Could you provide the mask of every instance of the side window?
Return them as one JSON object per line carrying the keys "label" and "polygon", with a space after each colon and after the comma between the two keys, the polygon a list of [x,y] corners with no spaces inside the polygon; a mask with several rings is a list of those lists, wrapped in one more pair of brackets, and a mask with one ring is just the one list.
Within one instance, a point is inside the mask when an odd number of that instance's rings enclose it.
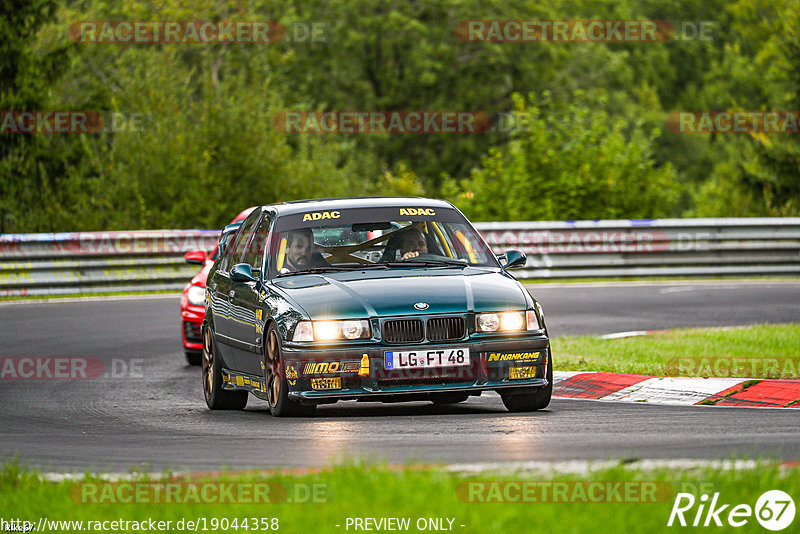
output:
{"label": "side window", "polygon": [[240,262],[249,264],[254,269],[261,269],[261,263],[271,221],[268,215],[262,218],[255,230],[248,240],[248,243],[240,259]]}
{"label": "side window", "polygon": [[[228,271],[234,264],[240,263],[244,252],[249,241],[253,230],[260,217],[260,213],[257,209],[244,222],[237,232],[235,243],[231,242],[230,253],[230,257],[224,267]],[[229,256],[226,251],[226,256]]]}
{"label": "side window", "polygon": [[449,231],[452,236],[452,241],[456,254],[459,259],[464,259],[472,264],[489,262],[489,260],[483,252],[484,248],[479,245],[481,238],[464,224],[453,224],[449,226]]}
{"label": "side window", "polygon": [[[219,270],[223,272],[227,272],[230,262],[233,248],[235,247],[236,241],[239,235],[239,230],[228,236],[226,245],[221,257],[220,262]],[[218,254],[218,248],[217,251]]]}

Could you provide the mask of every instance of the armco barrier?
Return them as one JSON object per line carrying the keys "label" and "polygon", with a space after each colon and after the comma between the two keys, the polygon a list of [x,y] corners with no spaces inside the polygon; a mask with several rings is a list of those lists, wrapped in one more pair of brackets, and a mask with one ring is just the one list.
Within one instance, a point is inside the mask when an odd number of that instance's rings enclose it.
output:
{"label": "armco barrier", "polygon": [[0,296],[15,296],[84,293],[111,291],[127,292],[141,290],[162,290],[179,289],[197,272],[198,266],[186,264],[182,256],[187,251],[199,249],[211,250],[217,242],[220,230],[161,230],[153,231],[60,233],[54,234],[0,234]]}
{"label": "armco barrier", "polygon": [[[529,256],[526,268],[513,272],[517,278],[555,279],[571,277],[721,276],[744,275],[800,275],[800,218],[752,218],[748,219],[686,219],[479,223],[475,225],[497,254],[509,249],[520,249]],[[185,264],[182,255],[189,250],[214,248],[220,230],[160,230],[156,231],[62,233],[58,234],[0,234],[0,296],[13,296],[169,289],[179,289],[197,270],[197,266]]]}
{"label": "armco barrier", "polygon": [[521,249],[528,257],[526,269],[513,272],[519,278],[690,276],[800,275],[800,218],[723,218],[717,219],[603,220],[595,221],[482,223],[475,225],[497,253],[510,249]]}

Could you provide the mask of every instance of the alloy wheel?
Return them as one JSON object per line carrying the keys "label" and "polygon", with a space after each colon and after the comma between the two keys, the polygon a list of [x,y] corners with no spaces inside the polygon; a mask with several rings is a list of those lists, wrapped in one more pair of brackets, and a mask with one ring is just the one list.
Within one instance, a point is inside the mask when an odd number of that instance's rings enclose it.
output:
{"label": "alloy wheel", "polygon": [[266,350],[266,359],[265,370],[266,386],[269,404],[274,407],[277,403],[280,396],[280,392],[281,382],[279,373],[280,357],[280,343],[276,330],[270,330],[268,334]]}
{"label": "alloy wheel", "polygon": [[213,370],[214,360],[213,349],[210,328],[205,328],[203,336],[203,357],[202,362],[203,384],[204,392],[207,399],[211,398],[214,385],[214,368]]}

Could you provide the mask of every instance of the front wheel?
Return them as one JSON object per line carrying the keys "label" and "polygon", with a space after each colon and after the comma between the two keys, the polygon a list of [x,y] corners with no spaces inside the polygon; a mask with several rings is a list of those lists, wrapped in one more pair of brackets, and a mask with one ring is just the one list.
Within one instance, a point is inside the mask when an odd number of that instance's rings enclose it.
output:
{"label": "front wheel", "polygon": [[520,412],[537,411],[546,408],[550,402],[552,394],[553,382],[552,357],[548,357],[546,377],[548,381],[547,386],[534,389],[531,393],[511,394],[501,394],[501,398],[505,407],[510,412]]}
{"label": "front wheel", "polygon": [[244,391],[237,391],[223,390],[222,385],[221,360],[216,353],[216,349],[210,327],[206,327],[203,332],[203,343],[202,374],[204,395],[208,408],[212,410],[240,410],[245,408],[248,400],[248,393]]}
{"label": "front wheel", "polygon": [[306,406],[288,398],[288,386],[285,376],[285,369],[282,357],[282,345],[280,333],[275,323],[271,323],[266,335],[264,360],[265,374],[265,382],[271,414],[276,417],[311,416],[315,411],[316,406],[312,405]]}

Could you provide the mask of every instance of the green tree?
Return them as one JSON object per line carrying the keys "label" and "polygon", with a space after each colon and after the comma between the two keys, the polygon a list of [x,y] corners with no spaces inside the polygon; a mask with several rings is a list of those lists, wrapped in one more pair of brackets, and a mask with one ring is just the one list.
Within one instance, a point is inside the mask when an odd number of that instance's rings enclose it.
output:
{"label": "green tree", "polygon": [[613,120],[603,111],[596,112],[593,101],[604,96],[596,94],[591,100],[581,93],[576,93],[571,104],[554,103],[546,93],[540,98],[530,95],[527,102],[520,96],[515,97],[517,117],[527,117],[527,127],[516,132],[512,140],[504,147],[491,149],[479,168],[474,169],[469,179],[460,181],[448,180],[446,187],[449,195],[456,198],[456,204],[475,220],[524,220],[650,218],[668,214],[676,199],[674,173],[669,165],[655,167],[652,157],[652,139],[659,131],[647,133],[637,124],[632,125],[621,119]]}
{"label": "green tree", "polygon": [[[44,139],[41,135],[9,134],[0,135],[0,233],[24,229],[28,231],[52,229],[47,221],[54,200],[63,200],[70,186],[64,187],[63,168],[80,156],[71,152],[67,143]],[[64,50],[57,48],[38,53],[34,45],[40,28],[55,17],[56,2],[52,0],[1,0],[0,5],[0,34],[4,37],[0,43],[0,110],[6,112],[47,109],[50,104],[49,85],[59,72]]]}
{"label": "green tree", "polygon": [[[775,215],[790,216],[800,216],[800,147],[797,134],[784,134],[770,137],[762,136],[753,136],[761,162],[768,171],[765,175],[749,181],[748,185],[761,193],[769,213]],[[777,100],[785,105],[783,109],[795,112],[795,120],[800,120],[800,80],[800,34],[796,31],[800,24],[800,7],[794,2],[791,8],[787,8],[782,19],[781,31],[777,32],[781,37],[780,50],[784,60],[780,63],[784,68],[779,75],[786,81],[779,86],[785,87],[784,98]]]}
{"label": "green tree", "polygon": [[[726,7],[725,15],[730,22],[730,29],[720,55],[707,69],[701,90],[693,99],[701,104],[693,109],[744,111],[795,111],[800,109],[800,42],[796,30],[800,17],[800,4],[793,2],[783,4],[760,0],[741,0]],[[703,216],[786,216],[800,214],[800,147],[796,135],[753,133],[746,134],[696,136],[716,155],[711,170],[696,189],[693,208],[686,215]]]}

